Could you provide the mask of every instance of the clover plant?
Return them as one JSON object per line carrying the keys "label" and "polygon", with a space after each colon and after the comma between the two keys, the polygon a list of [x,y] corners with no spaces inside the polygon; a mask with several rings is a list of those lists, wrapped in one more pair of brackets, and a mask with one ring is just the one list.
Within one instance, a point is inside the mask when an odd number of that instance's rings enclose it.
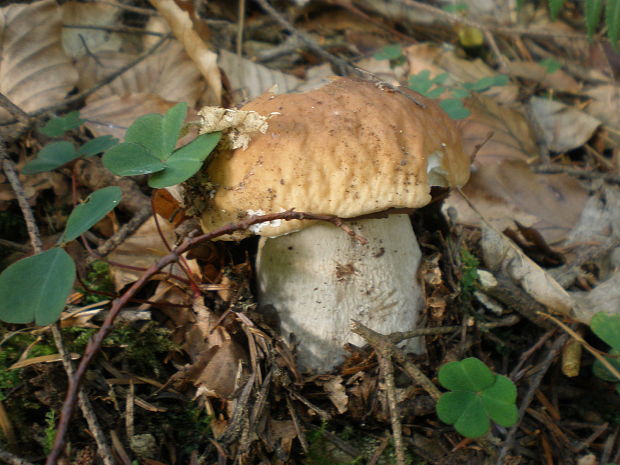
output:
{"label": "clover plant", "polygon": [[[151,174],[148,184],[152,187],[167,187],[184,181],[196,173],[217,144],[222,134],[214,133],[201,135],[185,146],[175,149],[187,111],[187,104],[181,103],[171,108],[165,115],[151,114],[137,119],[128,129],[123,143],[110,136],[97,137],[77,148],[72,143],[65,141],[55,141],[45,146],[34,159],[24,166],[22,174],[32,174],[50,171],[61,167],[81,157],[89,157],[105,151],[103,164],[114,173],[123,176],[141,174]],[[76,277],[75,262],[63,248],[67,243],[79,237],[103,218],[120,203],[122,195],[120,187],[110,186],[92,192],[85,201],[76,206],[68,217],[66,227],[55,247],[33,256],[17,261],[5,269],[0,275],[0,320],[10,323],[46,325],[57,321],[63,309]],[[58,137],[84,123],[78,112],[72,112],[63,117],[53,119],[40,130],[49,137]]]}
{"label": "clover plant", "polygon": [[439,383],[450,391],[441,396],[436,406],[438,417],[444,422],[454,426],[457,431],[464,436],[473,438],[482,436],[488,432],[490,427],[490,419],[502,426],[512,426],[518,419],[518,413],[516,405],[516,388],[513,382],[505,376],[494,374],[483,362],[476,358],[467,358],[463,360],[449,363],[442,366],[439,372]]}
{"label": "clover plant", "polygon": [[[616,315],[611,316],[604,313],[598,313],[592,317],[590,325],[593,332],[602,340],[612,348],[610,350],[605,358],[616,370],[620,372],[620,316]],[[596,376],[604,380],[612,382],[616,382],[616,390],[620,395],[620,379],[606,368],[599,360],[596,360],[593,366],[593,371]]]}

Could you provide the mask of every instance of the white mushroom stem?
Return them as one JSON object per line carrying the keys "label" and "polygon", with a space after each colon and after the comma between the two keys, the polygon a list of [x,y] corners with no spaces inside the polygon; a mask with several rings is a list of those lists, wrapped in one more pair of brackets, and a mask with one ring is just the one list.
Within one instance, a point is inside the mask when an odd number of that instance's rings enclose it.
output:
{"label": "white mushroom stem", "polygon": [[[331,369],[344,360],[343,344],[349,343],[361,346],[365,341],[350,331],[350,323],[353,318],[374,330],[383,334],[414,329],[423,304],[420,287],[416,276],[421,255],[408,215],[392,215],[385,219],[371,219],[350,223],[354,230],[369,241],[363,246],[339,228],[330,224],[320,223],[295,233],[275,238],[262,238],[258,250],[257,267],[260,305],[262,309],[275,311],[280,323],[281,334],[286,338],[298,342],[298,364],[304,370],[323,372]],[[419,341],[410,339],[407,349],[419,351]]]}

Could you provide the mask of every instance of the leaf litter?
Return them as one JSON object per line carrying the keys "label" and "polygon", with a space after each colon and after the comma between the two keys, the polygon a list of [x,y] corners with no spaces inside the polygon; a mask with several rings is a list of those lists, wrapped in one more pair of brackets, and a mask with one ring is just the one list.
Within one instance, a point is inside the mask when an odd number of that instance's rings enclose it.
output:
{"label": "leaf litter", "polygon": [[[506,67],[489,53],[478,55],[459,42],[459,35],[435,9],[413,14],[411,8],[364,1],[364,9],[387,23],[370,27],[368,16],[350,2],[334,2],[324,15],[320,5],[290,6],[299,15],[294,27],[312,34],[329,53],[339,54],[390,83],[402,83],[426,70],[432,78],[448,72],[448,90],[506,73],[509,82],[461,97],[471,115],[459,123],[468,153],[476,153],[472,180],[463,190],[476,209],[454,194],[446,202],[443,215],[429,206],[413,216],[426,256],[424,267],[428,328],[456,326],[448,336],[426,335],[427,353],[410,359],[432,378],[442,363],[476,354],[504,374],[520,363],[511,376],[521,392],[527,390],[527,369],[533,369],[549,350],[536,342],[550,326],[530,317],[524,306],[560,315],[566,323],[587,323],[598,310],[617,315],[620,290],[617,259],[618,183],[597,179],[598,170],[617,176],[618,104],[616,87],[586,41],[563,38],[561,34],[579,33],[561,21],[550,23],[543,8],[527,4],[519,14],[530,17],[533,31],[549,33],[535,41],[526,34],[503,35],[493,22],[511,23],[518,14],[510,8],[471,1],[464,16],[491,25]],[[257,309],[252,281],[252,256],[255,245],[251,242],[209,245],[158,275],[131,308],[147,318],[120,325],[102,360],[90,366],[99,384],[87,381],[97,395],[96,408],[107,429],[116,428],[112,440],[116,452],[130,460],[133,454],[145,463],[210,463],[234,458],[241,463],[256,463],[260,456],[272,463],[338,463],[359,458],[372,463],[395,452],[384,439],[393,422],[387,384],[372,347],[349,347],[347,363],[337,372],[310,375],[298,372],[292,347],[277,334],[277,316]],[[265,51],[287,44],[264,12],[256,8],[245,18],[241,56],[234,50],[237,15],[223,2],[212,2],[199,13],[168,0],[153,2],[161,16],[137,24],[149,32],[172,33],[177,37],[87,97],[79,108],[87,127],[65,135],[71,141],[110,133],[122,140],[126,129],[143,113],[163,113],[182,100],[196,111],[206,104],[241,103],[278,85],[281,93],[312,87],[331,72],[304,44],[277,49],[282,56],[257,63],[247,51],[259,44]],[[60,7],[48,0],[2,7],[1,91],[27,113],[62,102],[71,91],[86,92],[107,76],[132,62],[160,38],[102,29],[62,29],[62,22],[122,29],[135,20],[112,5],[67,3]],[[536,406],[559,409],[574,425],[527,414],[519,438],[530,455],[511,450],[516,463],[537,463],[529,457],[545,453],[561,464],[589,451],[599,452],[604,439],[610,452],[601,459],[617,460],[618,446],[602,426],[614,421],[595,405],[581,405],[584,419],[564,408],[565,395],[550,376],[537,392]],[[395,391],[403,433],[415,446],[410,452],[432,463],[455,463],[464,458],[481,464],[483,447],[460,443],[458,453],[446,454],[460,438],[437,422],[432,396],[400,374]],[[167,253],[167,248],[183,240],[182,229],[191,231],[191,220],[172,224],[162,217],[149,220],[109,256],[111,275],[118,293],[138,279],[142,271]],[[41,354],[19,366],[25,383],[19,394],[59,408],[63,392],[40,383],[41,377],[61,374],[58,365],[37,362],[57,360],[54,354]],[[57,172],[22,177],[31,204],[55,196],[57,205],[68,200],[68,167]],[[96,311],[91,318],[64,318],[65,337],[73,346],[71,353],[83,353],[86,333],[102,323],[103,312]],[[0,385],[0,397],[9,414],[2,431],[16,430],[26,438],[32,437],[19,422],[20,406],[15,393]],[[29,161],[45,142],[35,137],[8,141],[19,168]],[[607,392],[605,383],[593,384],[589,369],[592,359],[584,357],[580,376],[564,382],[580,393]],[[402,40],[402,30],[418,42],[402,44],[402,58],[378,60],[369,56],[385,46]],[[527,319],[503,329],[477,330],[516,313]],[[101,167],[89,161],[90,176],[82,178],[82,190],[94,189]],[[68,433],[79,454],[88,455],[85,437],[76,429]],[[14,198],[6,180],[0,179],[2,207],[8,209]],[[579,439],[584,447],[567,449],[561,445],[563,433]],[[540,62],[549,55],[559,58],[561,68],[551,71]],[[565,174],[547,174],[537,169],[551,163],[566,170]],[[136,206],[145,201],[143,184],[132,186]],[[181,208],[168,199],[169,219]],[[590,177],[573,177],[571,168],[592,173]],[[170,425],[193,438],[188,442],[169,429]],[[41,454],[42,446],[34,446],[25,455]],[[528,432],[542,431],[542,445]],[[107,239],[104,228],[91,241]],[[518,358],[531,347],[529,362]],[[131,427],[118,420],[124,415],[133,421]],[[493,430],[494,438],[505,438],[503,430]],[[44,338],[28,345],[46,347]],[[617,404],[609,392],[600,397]],[[2,109],[4,122],[14,117]],[[387,22],[400,22],[399,32]],[[129,380],[126,390],[118,379]]]}

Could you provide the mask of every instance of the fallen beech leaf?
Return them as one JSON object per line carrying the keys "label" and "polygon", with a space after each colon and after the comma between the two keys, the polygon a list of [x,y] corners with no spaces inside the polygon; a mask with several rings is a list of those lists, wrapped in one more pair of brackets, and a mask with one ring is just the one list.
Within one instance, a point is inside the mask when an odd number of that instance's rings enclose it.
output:
{"label": "fallen beech leaf", "polygon": [[123,141],[127,128],[139,117],[151,113],[164,113],[175,104],[167,101],[156,95],[136,93],[127,95],[112,95],[88,102],[82,109],[80,114],[89,121],[84,125],[96,136],[111,135]]}
{"label": "fallen beech leaf", "polygon": [[536,62],[512,61],[507,63],[511,75],[539,82],[542,86],[563,92],[578,93],[580,89],[579,83],[564,71],[560,69],[551,73],[542,65]]}
{"label": "fallen beech leaf", "polygon": [[214,100],[213,104],[219,105],[221,101],[222,84],[219,69],[217,65],[217,54],[210,50],[198,34],[194,29],[192,21],[188,13],[184,11],[172,0],[151,0],[151,3],[166,20],[175,36],[183,45],[185,50],[209,85],[209,89],[213,96]]}
{"label": "fallen beech leaf", "polygon": [[601,121],[611,129],[609,136],[617,145],[620,144],[620,86],[610,84],[593,87],[585,91],[586,95],[592,98],[591,102],[585,107],[584,111]]}
{"label": "fallen beech leaf", "polygon": [[591,138],[593,133],[600,124],[600,121],[584,112],[577,109],[557,101],[536,97],[532,97],[529,102],[529,106],[532,115],[541,129],[545,140],[550,150],[557,152],[565,152],[581,146]]}
{"label": "fallen beech leaf", "polygon": [[[14,103],[28,113],[61,101],[74,86],[77,80],[77,72],[62,48],[61,38],[62,24],[60,10],[54,0],[44,0],[29,4],[13,4],[0,9],[0,73],[0,91]],[[13,119],[2,107],[0,111],[0,121]]]}
{"label": "fallen beech leaf", "polygon": [[[486,163],[476,169],[463,191],[485,218],[498,229],[514,228],[514,221],[536,229],[548,243],[556,243],[564,238],[578,221],[588,196],[587,192],[578,181],[567,175],[546,175],[533,173],[525,162],[518,160],[504,160]],[[479,215],[471,210],[459,195],[451,195],[446,204],[457,208],[459,221],[468,224],[479,225]]]}
{"label": "fallen beech leaf", "polygon": [[302,81],[295,77],[270,68],[237,55],[223,49],[220,51],[219,64],[229,80],[232,91],[239,96],[238,101],[253,99],[261,95],[275,85],[277,85],[277,93],[287,93],[295,89]]}
{"label": "fallen beech leaf", "polygon": [[[529,160],[538,157],[538,148],[536,144],[534,135],[523,113],[506,105],[501,105],[491,98],[483,95],[477,95],[469,98],[465,101],[465,105],[473,114],[461,123],[460,127],[466,152],[473,153],[478,145],[485,142],[481,149],[476,153],[476,164],[480,165],[488,162],[509,159]],[[492,137],[487,140],[489,133],[493,133]]]}
{"label": "fallen beech leaf", "polygon": [[[173,102],[187,102],[191,108],[196,104],[202,92],[204,85],[202,77],[183,49],[182,45],[176,41],[170,41],[144,60],[89,97],[88,103],[106,97],[114,95],[123,97],[139,93],[156,95],[165,100]],[[80,79],[78,85],[81,90],[89,89],[110,73],[135,59],[136,55],[119,53],[101,52],[93,56],[85,56],[78,61],[77,66],[80,72]]]}
{"label": "fallen beech leaf", "polygon": [[[87,54],[93,54],[104,50],[119,51],[121,44],[121,37],[116,33],[112,33],[102,30],[64,27],[62,31],[62,42],[65,52],[73,58],[78,58]],[[73,26],[114,26],[118,21],[120,11],[116,6],[100,3],[82,3],[71,1],[63,4],[61,8],[63,24]]]}
{"label": "fallen beech leaf", "polygon": [[546,306],[550,311],[569,316],[576,303],[571,297],[557,282],[554,278],[523,253],[515,244],[504,235],[490,226],[483,225],[481,243],[485,264],[494,272],[499,271],[510,278],[538,302]]}

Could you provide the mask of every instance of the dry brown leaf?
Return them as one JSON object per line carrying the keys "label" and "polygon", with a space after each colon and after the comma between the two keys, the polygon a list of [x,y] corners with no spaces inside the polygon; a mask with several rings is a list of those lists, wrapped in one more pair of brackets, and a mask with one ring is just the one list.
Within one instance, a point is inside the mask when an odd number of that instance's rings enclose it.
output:
{"label": "dry brown leaf", "polygon": [[198,387],[196,395],[205,395],[209,397],[215,397],[229,399],[235,391],[240,385],[247,375],[247,367],[249,363],[247,355],[245,351],[240,344],[230,338],[221,345],[213,347],[207,351],[208,359],[206,365],[194,383]]}
{"label": "dry brown leaf", "polygon": [[593,99],[584,110],[586,112],[603,122],[609,129],[610,137],[616,144],[620,144],[620,86],[614,85],[601,85],[586,90],[585,94]]}
{"label": "dry brown leaf", "polygon": [[221,102],[221,98],[222,86],[220,72],[217,63],[217,54],[210,50],[198,34],[194,29],[193,24],[188,12],[184,11],[172,0],[151,0],[151,3],[166,20],[175,36],[184,46],[185,50],[209,85],[209,89],[215,100],[211,103],[218,106]]}
{"label": "dry brown leaf", "polygon": [[[89,97],[88,102],[113,95],[124,96],[138,93],[153,94],[172,102],[186,102],[192,107],[196,104],[203,91],[204,83],[202,77],[184,51],[181,45],[174,40],[162,46],[160,50],[144,60]],[[80,72],[79,89],[84,90],[91,88],[103,78],[133,60],[136,55],[119,53],[102,52],[94,56],[86,56],[78,61],[77,66]]]}
{"label": "dry brown leaf", "polygon": [[122,141],[128,127],[140,116],[151,113],[158,113],[162,114],[175,104],[167,101],[156,95],[139,93],[126,95],[113,95],[88,102],[82,109],[80,113],[83,118],[87,119],[86,127],[96,136],[111,135]]}
{"label": "dry brown leaf", "polygon": [[[64,27],[62,33],[62,42],[65,52],[74,59],[89,54],[93,54],[104,50],[119,51],[121,44],[121,38],[117,33],[113,33],[102,30],[70,28]],[[80,26],[113,26],[117,24],[120,11],[116,6],[100,3],[80,3],[71,0],[61,6],[63,25]]]}
{"label": "dry brown leaf", "polygon": [[[29,4],[13,4],[0,9],[0,83],[0,91],[26,112],[30,112],[60,102],[74,86],[77,81],[77,73],[70,59],[63,50],[61,40],[62,25],[60,9],[53,0],[44,0]],[[6,110],[0,108],[0,121],[12,119]]]}
{"label": "dry brown leaf", "polygon": [[523,253],[510,239],[492,227],[483,225],[481,243],[485,264],[494,272],[499,271],[512,279],[515,283],[523,288],[530,296],[553,312],[569,316],[576,303],[571,297],[557,282],[554,278]]}
{"label": "dry brown leaf", "polygon": [[[472,113],[470,117],[459,123],[464,143],[464,147],[467,153],[474,153],[477,146],[485,142],[481,149],[476,154],[476,165],[508,159],[513,160],[517,159],[526,160],[535,159],[538,155],[538,148],[536,144],[534,135],[523,113],[508,106],[499,104],[491,98],[481,95],[476,95],[466,100],[465,105]],[[490,133],[494,133],[490,139],[486,140]]]}
{"label": "dry brown leaf", "polygon": [[[578,181],[567,175],[545,175],[533,173],[525,162],[518,160],[505,160],[491,163],[486,163],[477,169],[463,191],[488,221],[500,230],[514,227],[514,221],[535,229],[541,233],[547,242],[556,243],[565,238],[579,218],[588,196],[587,192]],[[479,215],[472,211],[459,195],[453,195],[448,199],[448,204],[457,208],[459,221],[468,224],[479,224]]]}
{"label": "dry brown leaf", "polygon": [[293,76],[274,70],[225,50],[221,50],[218,63],[227,76],[237,103],[247,100],[256,98],[266,91],[277,85],[277,93],[286,93],[295,89],[301,82],[301,80]]}
{"label": "dry brown leaf", "polygon": [[[152,216],[131,236],[109,255],[111,262],[129,265],[133,267],[148,268],[168,253],[156,226],[154,218]],[[110,270],[117,291],[126,285],[135,281],[142,275],[142,271],[129,269],[111,265]],[[175,236],[173,226],[167,221],[160,217],[158,222],[164,237],[170,246],[174,246]],[[163,271],[170,272],[178,276],[185,276],[183,270],[175,263]],[[196,274],[199,270],[194,260],[188,260],[191,269]]]}
{"label": "dry brown leaf", "polygon": [[565,152],[581,146],[591,138],[596,128],[600,125],[600,121],[584,112],[577,109],[557,101],[536,97],[532,97],[528,105],[532,116],[541,129],[545,141],[550,150],[557,152]]}
{"label": "dry brown leaf", "polygon": [[[430,71],[431,78],[446,71],[450,77],[443,83],[448,87],[464,82],[473,83],[485,77],[498,76],[496,72],[480,59],[468,60],[457,57],[454,51],[432,44],[416,44],[403,49],[403,53],[409,62],[409,75],[415,75],[424,70]],[[518,95],[518,86],[509,83],[505,85],[492,87],[482,93],[486,96],[492,97],[497,101],[503,103],[513,103]]]}
{"label": "dry brown leaf", "polygon": [[346,393],[345,387],[343,385],[343,378],[340,376],[335,376],[328,380],[323,386],[324,391],[328,394],[328,397],[333,404],[337,409],[340,414],[345,413],[348,409],[348,397]]}
{"label": "dry brown leaf", "polygon": [[573,78],[561,69],[557,70],[550,74],[544,66],[535,62],[513,61],[508,63],[508,67],[512,76],[516,76],[520,78],[532,80],[538,82],[544,87],[554,89],[563,92],[578,93],[580,89],[579,83]]}

